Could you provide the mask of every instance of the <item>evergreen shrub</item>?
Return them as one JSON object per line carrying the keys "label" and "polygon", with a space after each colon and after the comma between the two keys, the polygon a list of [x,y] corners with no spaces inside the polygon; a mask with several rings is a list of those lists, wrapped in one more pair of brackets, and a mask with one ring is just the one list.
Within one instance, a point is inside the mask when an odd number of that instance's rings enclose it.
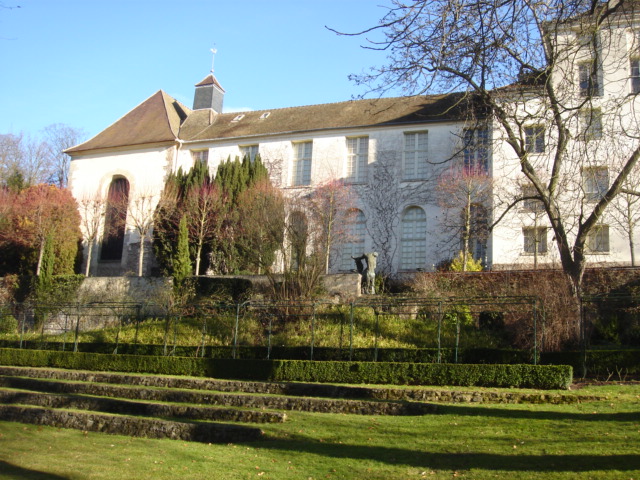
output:
{"label": "evergreen shrub", "polygon": [[39,367],[50,367],[102,371],[113,371],[170,375],[181,375],[261,381],[349,383],[354,384],[366,383],[371,384],[465,386],[533,388],[542,389],[567,389],[572,382],[573,370],[571,366],[509,365],[431,364],[419,363],[369,362],[277,360],[244,360],[126,355],[112,355],[34,350],[0,349],[0,364]]}
{"label": "evergreen shrub", "polygon": [[12,314],[4,309],[0,308],[0,334],[13,334],[17,332],[18,326],[18,322]]}

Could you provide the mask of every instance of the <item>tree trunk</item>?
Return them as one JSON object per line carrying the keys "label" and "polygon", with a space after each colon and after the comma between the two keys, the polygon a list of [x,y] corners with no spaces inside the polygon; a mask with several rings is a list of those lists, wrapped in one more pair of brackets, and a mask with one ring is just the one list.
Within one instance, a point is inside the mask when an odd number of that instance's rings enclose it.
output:
{"label": "tree trunk", "polygon": [[534,246],[534,270],[537,270],[538,262],[538,256],[539,242],[537,233],[538,227],[538,217],[537,213],[534,213],[534,230],[533,234]]}
{"label": "tree trunk", "polygon": [[87,258],[85,270],[85,277],[89,277],[90,275],[90,270],[92,258],[93,246],[93,240],[89,240],[88,242],[87,253]]}
{"label": "tree trunk", "polygon": [[43,256],[44,256],[45,240],[43,240],[40,245],[38,259],[36,271],[36,276],[39,276],[41,271]]}
{"label": "tree trunk", "polygon": [[203,247],[202,242],[199,242],[197,246],[196,252],[195,265],[195,276],[199,275],[201,259],[201,255],[202,249]]}
{"label": "tree trunk", "polygon": [[635,253],[634,249],[635,247],[633,238],[634,232],[634,228],[633,213],[631,208],[631,204],[627,199],[627,228],[629,243],[631,263],[632,266],[636,266],[635,257]]}
{"label": "tree trunk", "polygon": [[462,261],[463,259],[462,271],[465,272],[467,271],[467,267],[469,247],[470,234],[471,220],[470,218],[471,214],[471,197],[470,192],[467,192],[467,201],[465,207],[464,217],[463,236],[463,250]]}
{"label": "tree trunk", "polygon": [[140,241],[139,255],[138,262],[138,275],[140,278],[143,274],[144,249],[145,249],[144,245],[145,241],[144,243],[145,236],[141,236]]}

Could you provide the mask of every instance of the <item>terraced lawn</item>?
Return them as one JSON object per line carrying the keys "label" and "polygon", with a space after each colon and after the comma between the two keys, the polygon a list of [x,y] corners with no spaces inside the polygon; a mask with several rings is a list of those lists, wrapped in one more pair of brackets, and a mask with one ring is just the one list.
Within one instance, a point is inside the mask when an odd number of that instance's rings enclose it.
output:
{"label": "terraced lawn", "polygon": [[259,424],[264,434],[260,440],[237,443],[205,443],[139,438],[10,422],[0,422],[0,479],[128,479],[209,479],[213,480],[236,479],[356,479],[377,480],[470,478],[475,479],[640,479],[640,384],[592,386],[567,394],[580,396],[584,401],[567,404],[439,402],[435,413],[402,416],[322,413],[287,410],[286,422]]}

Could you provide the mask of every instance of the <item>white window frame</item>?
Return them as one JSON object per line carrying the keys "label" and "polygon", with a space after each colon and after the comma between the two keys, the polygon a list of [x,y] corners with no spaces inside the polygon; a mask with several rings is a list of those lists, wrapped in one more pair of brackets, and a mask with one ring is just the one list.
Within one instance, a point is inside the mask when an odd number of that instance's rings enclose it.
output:
{"label": "white window frame", "polygon": [[191,156],[194,163],[197,161],[201,161],[204,165],[208,165],[209,149],[199,149],[197,150],[190,150]]}
{"label": "white window frame", "polygon": [[463,159],[465,169],[472,172],[483,173],[488,173],[489,157],[489,146],[490,144],[489,129],[483,126],[483,127],[468,128],[464,129],[463,136],[464,145],[463,150]]}
{"label": "white window frame", "polygon": [[[528,212],[532,212],[536,213],[541,212],[544,210],[543,202],[539,199],[527,198],[522,201],[522,209]],[[522,184],[521,187],[521,193],[522,197],[530,197],[539,196],[537,191],[533,185],[529,184]]]}
{"label": "white window frame", "polygon": [[589,254],[604,254],[610,252],[610,246],[609,225],[595,225],[587,236],[585,243],[585,251]]}
{"label": "white window frame", "polygon": [[313,142],[309,140],[310,141],[292,142],[293,151],[293,155],[291,181],[291,186],[306,186],[311,184],[312,154],[313,156]]}
{"label": "white window frame", "polygon": [[421,180],[426,178],[427,174],[428,150],[428,131],[418,131],[416,132],[404,132],[403,165],[403,180]]}
{"label": "white window frame", "polygon": [[530,154],[541,154],[545,152],[546,148],[545,133],[545,129],[543,125],[530,125],[524,127],[525,139],[525,150]]}
{"label": "white window frame", "polygon": [[536,227],[522,227],[523,241],[523,253],[526,255],[545,255],[548,251],[547,235],[548,227],[542,226]]}
{"label": "white window frame", "polygon": [[427,222],[426,213],[421,207],[415,206],[410,206],[405,209],[402,216],[401,225],[401,240],[400,263],[400,270],[407,271],[414,270],[425,267],[426,261],[426,242]]}
{"label": "white window frame", "polygon": [[605,166],[598,166],[596,167],[588,167],[583,169],[582,176],[585,199],[588,202],[595,202],[599,201],[609,188],[609,169]]}
{"label": "white window frame", "polygon": [[602,73],[600,68],[596,64],[596,59],[591,59],[591,60],[579,63],[578,66],[578,81],[579,93],[581,97],[597,97],[602,96]]}
{"label": "white window frame", "polygon": [[640,58],[632,58],[630,61],[630,71],[629,86],[631,94],[635,94],[640,93]]}
{"label": "white window frame", "polygon": [[249,155],[250,162],[254,162],[257,155],[259,155],[259,144],[251,144],[249,145],[240,145],[239,148],[241,156],[241,160],[244,160],[245,156]]}
{"label": "white window frame", "polygon": [[364,183],[366,180],[367,171],[369,160],[369,136],[359,136],[357,137],[346,137],[347,159],[347,164],[346,181],[352,183]]}
{"label": "white window frame", "polygon": [[363,211],[356,208],[349,212],[350,217],[347,226],[348,231],[347,235],[346,242],[341,245],[341,256],[340,271],[351,271],[356,267],[352,257],[358,257],[364,254],[366,230],[366,218]]}
{"label": "white window frame", "polygon": [[582,135],[581,136],[584,141],[597,140],[601,139],[603,131],[602,117],[602,113],[600,109],[588,109],[580,112],[580,127]]}

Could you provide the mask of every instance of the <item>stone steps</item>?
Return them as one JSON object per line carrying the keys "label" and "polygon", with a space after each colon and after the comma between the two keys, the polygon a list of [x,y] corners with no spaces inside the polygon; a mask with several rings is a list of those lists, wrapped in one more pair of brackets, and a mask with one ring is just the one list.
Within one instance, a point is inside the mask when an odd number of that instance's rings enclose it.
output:
{"label": "stone steps", "polygon": [[259,440],[264,433],[259,428],[228,424],[208,422],[179,422],[161,419],[96,413],[82,411],[35,407],[18,405],[0,405],[0,420],[75,429],[87,431],[152,438],[166,438],[209,443],[220,442],[238,442]]}
{"label": "stone steps", "polygon": [[418,402],[394,401],[359,400],[288,396],[267,394],[225,393],[203,390],[181,389],[166,387],[143,387],[137,386],[20,377],[0,376],[0,387],[61,394],[89,395],[114,398],[180,403],[280,410],[369,415],[418,415],[435,412],[435,405]]}
{"label": "stone steps", "polygon": [[[435,412],[435,406],[421,402],[398,400],[377,400],[364,389],[319,385],[223,381],[208,379],[103,373],[67,370],[0,366],[0,420],[11,421],[116,434],[206,442],[240,442],[260,439],[263,434],[259,428],[219,422],[268,423],[286,421],[286,411],[298,411],[376,415],[419,415]],[[369,398],[364,400],[348,398],[358,396]],[[311,393],[318,395],[314,397],[304,396]]]}
{"label": "stone steps", "polygon": [[395,388],[276,382],[254,382],[168,376],[139,375],[104,372],[95,372],[55,369],[0,366],[0,375],[56,379],[63,380],[130,385],[225,392],[315,397],[338,399],[360,399],[394,401],[466,403],[542,403],[563,404],[602,400],[602,397],[543,392],[514,392],[506,390],[494,391],[473,391],[427,388]]}
{"label": "stone steps", "polygon": [[435,412],[437,407],[432,402],[463,403],[573,403],[603,399],[599,397],[538,392],[440,390],[429,388],[395,388],[348,386],[319,384],[250,382],[169,376],[80,371],[56,369],[0,366],[0,420],[47,425],[116,434],[206,442],[234,442],[259,440],[264,434],[259,428],[245,424],[281,422],[286,420],[286,411],[298,411],[374,415],[421,415]]}
{"label": "stone steps", "polygon": [[179,405],[154,402],[154,403],[96,396],[76,395],[65,395],[10,389],[0,389],[0,404],[15,404],[37,406],[51,408],[60,408],[95,411],[106,413],[169,418],[181,418],[199,421],[224,421],[254,423],[281,423],[285,421],[287,414],[280,412],[258,411],[254,410],[186,405]]}

